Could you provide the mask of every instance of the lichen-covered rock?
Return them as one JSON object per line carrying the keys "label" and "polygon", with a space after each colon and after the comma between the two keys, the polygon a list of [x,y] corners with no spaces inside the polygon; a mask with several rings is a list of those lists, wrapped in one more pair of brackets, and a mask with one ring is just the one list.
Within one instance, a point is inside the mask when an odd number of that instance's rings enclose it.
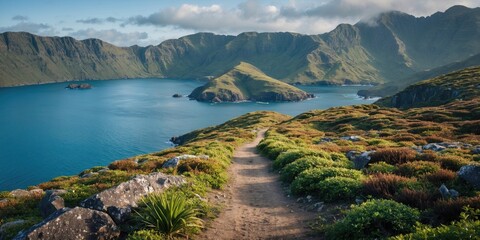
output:
{"label": "lichen-covered rock", "polygon": [[105,240],[118,238],[120,234],[120,230],[108,214],[95,210],[78,207],[71,209],[66,208],[59,210],[40,223],[35,225],[28,229],[20,232],[13,240],[22,240],[27,239],[31,240],[40,239],[58,240],[79,239],[103,239]]}
{"label": "lichen-covered rock", "polygon": [[422,147],[424,151],[425,150],[429,150],[437,152],[442,151],[446,149],[447,148],[437,143],[429,143],[431,144],[427,144]]}
{"label": "lichen-covered rock", "polygon": [[16,198],[33,197],[41,197],[44,193],[45,192],[41,189],[38,188],[30,190],[18,189],[12,190],[10,193],[10,195]]}
{"label": "lichen-covered rock", "polygon": [[366,165],[370,162],[371,158],[371,156],[370,155],[376,151],[365,151],[367,152],[363,152],[359,155],[355,157],[354,162],[355,169],[361,169],[365,168]]}
{"label": "lichen-covered rock", "polygon": [[471,150],[472,154],[480,154],[480,146],[477,146]]}
{"label": "lichen-covered rock", "polygon": [[461,167],[457,174],[460,178],[464,180],[470,184],[476,189],[480,189],[480,165],[467,165],[462,167]]}
{"label": "lichen-covered rock", "polygon": [[184,154],[186,155],[181,155],[170,159],[165,162],[162,166],[162,168],[168,168],[175,167],[179,164],[180,160],[183,160],[195,158],[205,159],[209,159],[209,156],[205,155],[195,156],[197,155],[192,155]]}
{"label": "lichen-covered rock", "polygon": [[447,198],[445,199],[451,198],[455,198],[459,197],[460,193],[454,189],[449,189],[444,185],[446,184],[442,184],[438,189],[443,198]]}
{"label": "lichen-covered rock", "polygon": [[182,176],[172,176],[161,173],[153,173],[148,175],[139,175],[128,181],[94,195],[82,201],[80,205],[84,207],[106,212],[114,219],[116,223],[120,223],[124,222],[131,212],[133,207],[137,207],[137,204],[140,199],[148,194],[155,192],[161,192],[172,186],[177,186],[186,182]]}
{"label": "lichen-covered rock", "polygon": [[10,193],[13,197],[18,198],[25,197],[29,197],[30,195],[29,191],[21,189],[15,189],[17,190],[12,190]]}
{"label": "lichen-covered rock", "polygon": [[79,84],[72,84],[74,83],[70,84],[65,88],[72,89],[91,89],[92,87],[91,85],[87,83]]}
{"label": "lichen-covered rock", "polygon": [[354,150],[350,151],[346,153],[346,157],[351,161],[354,161],[356,157],[360,154],[358,151],[352,151]]}
{"label": "lichen-covered rock", "polygon": [[54,212],[65,207],[64,203],[64,199],[60,196],[68,192],[65,190],[47,190],[45,195],[42,199],[40,203],[40,211],[43,218],[47,217]]}
{"label": "lichen-covered rock", "polygon": [[359,136],[353,135],[351,136],[344,136],[340,138],[343,140],[345,140],[355,142],[361,141],[361,137]]}

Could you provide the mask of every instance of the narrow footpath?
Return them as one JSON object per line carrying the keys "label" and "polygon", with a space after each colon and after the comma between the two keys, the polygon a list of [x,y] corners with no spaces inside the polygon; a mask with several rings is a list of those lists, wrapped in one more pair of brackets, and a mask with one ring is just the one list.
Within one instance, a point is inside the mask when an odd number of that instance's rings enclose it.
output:
{"label": "narrow footpath", "polygon": [[251,240],[256,239],[317,239],[307,235],[310,231],[307,224],[312,221],[317,217],[318,213],[314,213],[303,210],[295,201],[295,198],[288,198],[282,188],[281,183],[277,174],[271,171],[272,167],[272,161],[257,154],[256,146],[264,137],[266,130],[261,130],[254,141],[239,148],[235,151],[233,162],[229,170],[231,181],[225,190],[226,208],[207,230],[200,235],[198,239],[247,239]]}

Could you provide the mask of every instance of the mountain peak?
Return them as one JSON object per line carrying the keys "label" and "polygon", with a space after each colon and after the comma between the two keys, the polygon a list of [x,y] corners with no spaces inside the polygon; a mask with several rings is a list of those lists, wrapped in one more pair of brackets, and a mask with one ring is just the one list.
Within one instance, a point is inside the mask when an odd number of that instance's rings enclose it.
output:
{"label": "mountain peak", "polygon": [[446,10],[445,13],[450,14],[461,14],[467,11],[472,10],[472,9],[462,5],[455,5],[451,7]]}

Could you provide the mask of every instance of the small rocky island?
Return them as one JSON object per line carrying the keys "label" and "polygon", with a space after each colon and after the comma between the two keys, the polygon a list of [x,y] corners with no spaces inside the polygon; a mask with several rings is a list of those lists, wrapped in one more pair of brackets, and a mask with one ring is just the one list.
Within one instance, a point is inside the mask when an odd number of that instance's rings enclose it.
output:
{"label": "small rocky island", "polygon": [[210,81],[203,86],[196,88],[188,97],[197,101],[210,102],[228,102],[251,101],[269,102],[292,101],[299,101],[314,97],[313,94],[309,94],[297,88],[267,75],[257,68],[249,63],[242,62],[224,74]]}
{"label": "small rocky island", "polygon": [[65,88],[70,89],[80,89],[82,90],[87,89],[91,89],[92,87],[91,85],[87,83],[79,84],[72,84],[74,83],[70,84]]}
{"label": "small rocky island", "polygon": [[171,96],[174,98],[181,98],[184,96],[178,93],[176,93]]}

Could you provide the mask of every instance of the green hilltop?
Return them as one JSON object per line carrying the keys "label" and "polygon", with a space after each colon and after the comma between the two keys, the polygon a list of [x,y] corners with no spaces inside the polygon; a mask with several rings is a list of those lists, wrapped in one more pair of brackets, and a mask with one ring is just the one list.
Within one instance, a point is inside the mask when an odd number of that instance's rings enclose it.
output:
{"label": "green hilltop", "polygon": [[196,88],[188,97],[199,101],[216,102],[233,102],[249,100],[254,101],[262,101],[266,102],[277,101],[298,101],[307,99],[312,96],[295,87],[268,76],[260,70],[249,63],[241,62],[231,70],[220,76],[210,81],[203,86]]}
{"label": "green hilltop", "polygon": [[443,66],[458,61],[462,61],[480,52],[480,33],[479,29],[480,8],[469,8],[461,6],[454,6],[446,11],[436,13],[431,16],[418,18],[401,12],[388,12],[368,21],[362,21],[354,25],[342,24],[330,32],[317,35],[306,35],[285,32],[269,33],[246,32],[235,36],[216,35],[211,33],[199,33],[165,41],[155,46],[145,46],[117,47],[97,39],[90,39],[79,41],[69,37],[42,37],[26,33],[18,33],[8,32],[0,34],[0,87],[88,79],[108,79],[149,77],[187,79],[201,79],[212,76],[219,76],[243,61],[251,64],[270,76],[288,83],[311,84],[374,84],[401,81],[415,73]]}

